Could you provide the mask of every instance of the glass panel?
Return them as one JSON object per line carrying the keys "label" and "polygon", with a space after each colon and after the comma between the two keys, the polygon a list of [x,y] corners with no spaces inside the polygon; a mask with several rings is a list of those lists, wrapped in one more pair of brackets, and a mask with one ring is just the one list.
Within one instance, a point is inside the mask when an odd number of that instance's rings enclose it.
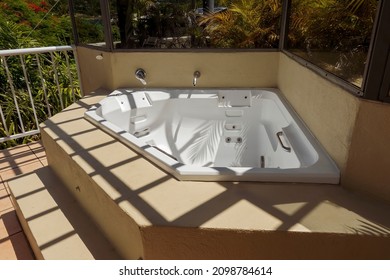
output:
{"label": "glass panel", "polygon": [[74,1],[75,18],[78,35],[80,43],[98,46],[104,46],[106,45],[104,37],[104,28],[103,24],[100,4],[100,0],[85,0],[83,1]]}
{"label": "glass panel", "polygon": [[279,36],[279,29],[281,9],[281,0],[169,0],[162,1],[154,0],[110,0],[110,8],[113,38],[115,48],[240,48],[278,48]]}
{"label": "glass panel", "polygon": [[289,18],[288,47],[290,51],[326,70],[346,80],[359,87],[362,85],[363,74],[368,52],[373,25],[378,1],[376,0],[292,0],[291,11]]}

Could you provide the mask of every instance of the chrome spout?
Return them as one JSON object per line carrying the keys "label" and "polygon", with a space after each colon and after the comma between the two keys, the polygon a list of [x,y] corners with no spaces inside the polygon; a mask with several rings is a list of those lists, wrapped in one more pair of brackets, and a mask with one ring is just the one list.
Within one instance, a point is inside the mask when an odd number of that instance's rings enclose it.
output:
{"label": "chrome spout", "polygon": [[135,71],[135,75],[136,79],[137,79],[145,86],[147,84],[146,79],[146,74],[145,70],[141,69],[143,68],[139,68]]}
{"label": "chrome spout", "polygon": [[193,86],[196,86],[197,82],[197,80],[201,75],[202,74],[198,71],[195,71],[193,75]]}

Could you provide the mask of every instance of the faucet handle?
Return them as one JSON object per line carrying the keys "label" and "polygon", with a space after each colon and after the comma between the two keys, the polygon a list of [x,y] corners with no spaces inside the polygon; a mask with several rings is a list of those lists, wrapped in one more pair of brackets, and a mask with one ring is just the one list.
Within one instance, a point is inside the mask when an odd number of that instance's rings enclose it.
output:
{"label": "faucet handle", "polygon": [[140,68],[139,68],[135,71],[135,75],[136,79],[137,79],[145,86],[147,84],[145,78],[146,80],[146,73],[144,69]]}
{"label": "faucet handle", "polygon": [[146,73],[144,69],[140,68],[138,68],[135,72],[135,76],[138,78],[145,79],[146,77]]}
{"label": "faucet handle", "polygon": [[197,82],[197,80],[201,75],[200,71],[195,71],[193,75],[193,86],[196,86]]}

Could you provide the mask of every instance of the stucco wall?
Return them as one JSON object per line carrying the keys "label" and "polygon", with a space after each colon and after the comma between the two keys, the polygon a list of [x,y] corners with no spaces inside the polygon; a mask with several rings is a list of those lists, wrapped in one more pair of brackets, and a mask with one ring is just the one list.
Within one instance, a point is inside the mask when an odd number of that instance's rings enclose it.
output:
{"label": "stucco wall", "polygon": [[278,86],[284,94],[291,104],[338,165],[341,170],[343,175],[346,165],[353,132],[359,108],[360,100],[349,93],[296,62],[284,54],[280,52],[278,79]]}
{"label": "stucco wall", "polygon": [[[80,70],[81,80],[81,84],[84,94],[88,94],[95,90],[99,88],[105,88],[109,89],[113,87],[113,73],[112,69],[111,60],[112,54],[96,50],[81,47],[77,47],[77,53],[79,66]],[[102,61],[95,58],[99,55],[103,55]]]}
{"label": "stucco wall", "polygon": [[341,170],[341,185],[349,189],[390,201],[390,176],[388,170],[390,166],[390,150],[388,146],[390,142],[390,104],[368,101],[354,96],[291,59],[284,54],[280,52],[278,79],[278,86],[306,124],[336,162]]}
{"label": "stucco wall", "polygon": [[[122,87],[142,87],[141,83],[135,79],[134,73],[137,68],[143,68],[147,74],[147,87],[155,88],[162,87],[192,87],[192,81],[194,70],[201,71],[201,76],[198,80],[198,87],[277,87],[277,80],[279,53],[274,51],[266,52],[224,52],[220,53],[208,52],[178,53],[168,52],[133,52],[129,53],[123,52],[109,53],[78,47],[78,53],[84,92],[88,93],[102,87],[110,90]],[[97,60],[96,56],[103,53],[103,60]]]}
{"label": "stucco wall", "polygon": [[352,139],[347,166],[342,182],[344,186],[390,201],[390,175],[389,171],[390,167],[390,104],[362,100]]}

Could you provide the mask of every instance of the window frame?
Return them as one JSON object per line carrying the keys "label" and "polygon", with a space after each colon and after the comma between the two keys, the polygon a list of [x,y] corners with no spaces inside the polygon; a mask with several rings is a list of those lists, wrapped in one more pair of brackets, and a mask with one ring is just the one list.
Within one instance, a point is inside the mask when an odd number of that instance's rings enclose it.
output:
{"label": "window frame", "polygon": [[390,13],[390,1],[380,0],[378,6],[378,10],[372,38],[370,46],[371,49],[370,56],[367,61],[365,77],[364,76],[363,84],[364,98],[381,101],[390,102],[389,90],[390,88],[390,34],[388,31],[390,28],[390,17],[388,16]]}
{"label": "window frame", "polygon": [[[240,52],[273,52],[278,51],[288,56],[298,63],[356,96],[367,99],[385,102],[390,102],[390,33],[386,32],[390,29],[390,17],[386,16],[390,14],[390,1],[382,0],[378,0],[378,5],[377,12],[373,28],[371,40],[363,76],[362,86],[359,87],[349,82],[303,58],[293,53],[287,49],[288,24],[291,7],[291,0],[282,0],[282,8],[279,39],[279,47],[266,49],[262,48],[258,49],[190,49],[152,49],[148,48],[128,49],[115,49],[113,44],[112,29],[111,31],[109,4],[108,0],[100,0],[101,11],[104,28],[105,46],[97,46],[80,42],[74,15],[74,0],[69,0],[69,10],[71,18],[75,45],[110,52],[159,52],[163,53],[176,52],[212,52],[217,53]],[[387,55],[386,59],[383,58]]]}

